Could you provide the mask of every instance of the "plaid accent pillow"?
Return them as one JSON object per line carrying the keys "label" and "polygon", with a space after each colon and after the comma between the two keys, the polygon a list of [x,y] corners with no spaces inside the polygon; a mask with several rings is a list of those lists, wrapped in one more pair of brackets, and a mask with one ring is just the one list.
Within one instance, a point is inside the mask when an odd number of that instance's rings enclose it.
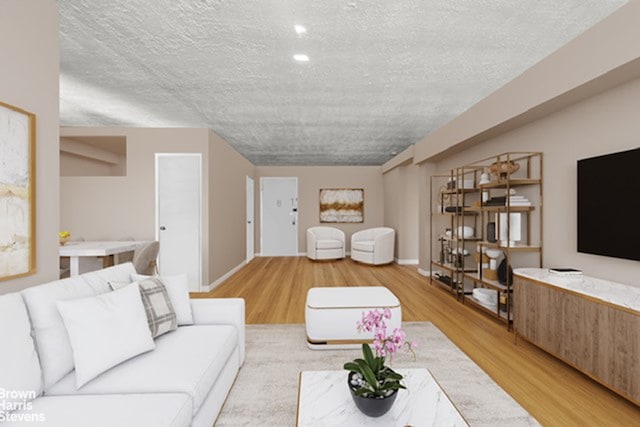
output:
{"label": "plaid accent pillow", "polygon": [[151,277],[146,279],[139,281],[139,286],[143,304],[146,312],[149,328],[154,339],[159,336],[166,333],[177,329],[177,319],[175,311],[171,302],[164,284],[156,277]]}

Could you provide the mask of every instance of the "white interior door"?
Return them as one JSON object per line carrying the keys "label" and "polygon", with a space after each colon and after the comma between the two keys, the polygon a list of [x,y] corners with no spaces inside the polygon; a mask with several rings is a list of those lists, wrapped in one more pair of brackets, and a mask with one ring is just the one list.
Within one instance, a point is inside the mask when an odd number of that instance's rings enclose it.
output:
{"label": "white interior door", "polygon": [[298,198],[298,185],[297,178],[261,178],[261,255],[266,256],[296,256],[298,252],[298,214],[297,210]]}
{"label": "white interior door", "polygon": [[197,153],[181,154],[164,154],[156,153],[156,212],[157,238],[160,243],[160,252],[158,266],[160,274],[167,276],[187,273],[190,291],[200,291],[202,282],[201,278],[202,264],[201,239],[201,154]]}
{"label": "white interior door", "polygon": [[254,256],[254,180],[247,176],[246,179],[246,263],[250,262]]}

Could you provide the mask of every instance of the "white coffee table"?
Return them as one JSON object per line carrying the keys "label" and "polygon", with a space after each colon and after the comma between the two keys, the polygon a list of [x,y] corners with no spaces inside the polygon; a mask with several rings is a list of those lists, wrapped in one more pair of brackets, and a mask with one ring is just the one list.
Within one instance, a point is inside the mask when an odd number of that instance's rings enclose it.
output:
{"label": "white coffee table", "polygon": [[358,410],[354,403],[347,386],[347,371],[303,371],[300,375],[299,394],[297,412],[297,427],[322,426],[427,426],[469,426],[465,420],[427,369],[398,369],[398,372],[405,376],[404,381],[407,390],[400,390],[392,409],[386,414],[377,418],[367,417]]}

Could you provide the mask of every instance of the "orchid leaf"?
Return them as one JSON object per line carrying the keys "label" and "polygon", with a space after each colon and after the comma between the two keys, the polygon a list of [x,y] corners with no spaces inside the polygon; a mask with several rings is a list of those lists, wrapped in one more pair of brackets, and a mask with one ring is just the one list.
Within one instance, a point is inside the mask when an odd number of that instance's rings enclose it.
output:
{"label": "orchid leaf", "polygon": [[365,387],[362,387],[358,389],[353,392],[357,395],[355,396],[362,396],[362,395],[367,393],[371,393],[371,390],[370,390]]}
{"label": "orchid leaf", "polygon": [[392,370],[387,368],[387,369],[382,370],[379,375],[381,378],[390,379],[394,380],[399,381],[403,379],[403,376],[397,373]]}
{"label": "orchid leaf", "polygon": [[351,362],[346,362],[343,367],[344,369],[349,371],[356,372],[362,375],[362,373],[360,367],[357,363]]}
{"label": "orchid leaf", "polygon": [[370,367],[363,361],[362,362],[358,362],[358,364],[361,370],[361,374],[362,374],[366,382],[371,386],[373,390],[375,390],[379,389],[379,385],[375,375],[374,374]]}
{"label": "orchid leaf", "polygon": [[369,344],[362,344],[362,350],[364,357],[365,362],[374,370],[376,370],[375,366],[374,357],[370,347]]}
{"label": "orchid leaf", "polygon": [[406,389],[406,387],[401,384],[397,382],[390,382],[388,383],[387,383],[380,388],[380,390],[389,390]]}

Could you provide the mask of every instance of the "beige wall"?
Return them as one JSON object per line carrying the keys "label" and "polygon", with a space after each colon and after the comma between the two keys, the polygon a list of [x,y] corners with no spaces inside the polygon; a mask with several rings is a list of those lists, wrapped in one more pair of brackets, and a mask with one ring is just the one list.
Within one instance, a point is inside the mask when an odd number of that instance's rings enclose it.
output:
{"label": "beige wall", "polygon": [[430,205],[429,201],[430,195],[430,177],[436,173],[436,163],[424,162],[419,164],[418,175],[418,185],[419,209],[418,226],[417,230],[419,238],[419,268],[425,273],[430,271],[429,261],[431,258],[431,246],[429,245],[431,233],[430,232]]}
{"label": "beige wall", "polygon": [[384,195],[384,225],[394,228],[397,236],[396,240],[395,257],[401,263],[417,263],[419,256],[419,235],[415,232],[418,228],[419,206],[419,167],[411,163],[411,159],[383,173]]}
{"label": "beige wall", "polygon": [[383,202],[383,185],[381,169],[379,166],[338,166],[334,167],[312,166],[304,167],[256,167],[255,179],[256,187],[256,196],[255,200],[256,212],[256,252],[260,252],[260,197],[259,186],[261,177],[297,177],[299,198],[298,205],[299,212],[298,233],[298,252],[306,252],[306,228],[319,225],[319,191],[323,188],[363,188],[365,200],[365,222],[358,224],[323,224],[335,226],[345,232],[348,241],[346,250],[350,250],[349,242],[351,234],[356,231],[367,228],[383,226],[384,207]]}
{"label": "beige wall", "polygon": [[53,0],[3,0],[0,6],[0,54],[2,58],[0,69],[0,100],[34,113],[37,121],[36,136],[36,274],[18,279],[0,282],[0,293],[12,292],[30,286],[57,279],[59,274],[58,252],[59,210],[59,164],[58,160],[59,140],[59,52],[58,29],[58,3]]}
{"label": "beige wall", "polygon": [[[631,81],[537,121],[473,147],[439,162],[437,167],[441,171],[478,159],[508,151],[542,151],[544,155],[544,226],[543,242],[544,266],[568,266],[580,269],[589,275],[633,285],[640,287],[639,262],[594,255],[578,253],[576,247],[576,202],[577,196],[576,163],[579,159],[631,149],[640,146],[640,122],[637,117],[640,110],[640,78]],[[603,224],[611,229],[616,232],[616,224]]]}
{"label": "beige wall", "polygon": [[124,173],[121,166],[108,163],[97,160],[64,152],[60,152],[60,176],[122,176]]}
{"label": "beige wall", "polygon": [[[508,151],[543,151],[545,156],[544,235],[544,266],[563,265],[577,267],[591,275],[640,286],[637,276],[638,262],[577,253],[576,247],[576,163],[577,159],[638,147],[640,99],[640,46],[637,42],[640,34],[637,17],[640,12],[640,1],[634,0],[521,75],[415,145],[413,162],[420,163],[423,179],[436,172],[474,160]],[[428,188],[420,191],[420,227],[428,232],[420,239],[420,268],[428,270],[429,249],[428,224]]]}
{"label": "beige wall", "polygon": [[[138,240],[154,240],[156,235],[155,224],[155,153],[202,153],[203,197],[202,213],[203,221],[203,235],[209,236],[209,197],[210,193],[209,180],[210,173],[209,154],[209,129],[141,128],[61,128],[61,136],[125,136],[127,141],[126,176],[90,176],[86,177],[66,176],[60,178],[60,225],[61,229],[69,230],[75,238],[81,237],[87,240],[104,240],[130,238]],[[209,239],[203,239],[203,284],[210,284],[209,257]]]}
{"label": "beige wall", "polygon": [[209,204],[210,215],[210,227],[209,231],[210,247],[209,266],[211,274],[211,282],[215,281],[246,260],[246,177],[254,177],[255,167],[213,132],[209,131],[211,176]]}

